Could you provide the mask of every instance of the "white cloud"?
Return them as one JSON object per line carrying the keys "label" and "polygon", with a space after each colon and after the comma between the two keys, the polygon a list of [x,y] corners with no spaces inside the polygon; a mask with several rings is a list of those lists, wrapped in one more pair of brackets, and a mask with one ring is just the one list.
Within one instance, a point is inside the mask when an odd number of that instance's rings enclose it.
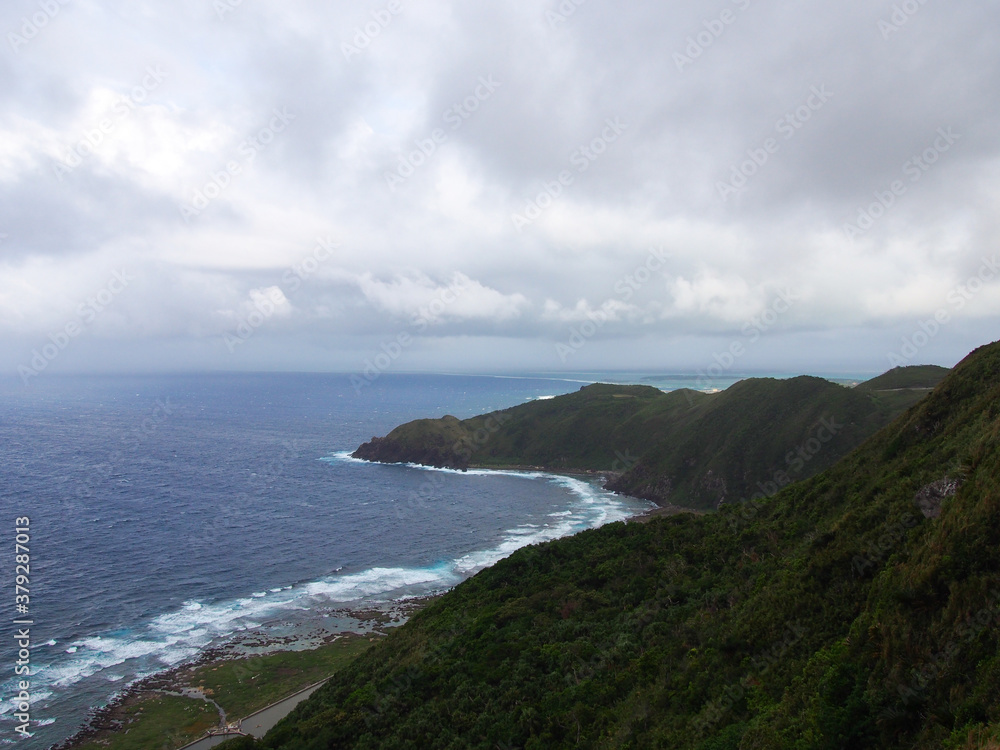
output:
{"label": "white cloud", "polygon": [[[174,336],[173,352],[197,370],[203,342],[273,287],[284,295],[274,322],[291,369],[297,357],[293,333],[338,347],[343,336],[387,336],[434,304],[431,332],[504,347],[511,366],[544,356],[553,325],[573,325],[600,310],[611,317],[621,343],[650,335],[668,368],[681,332],[689,350],[762,311],[780,288],[795,288],[802,297],[781,325],[804,335],[852,338],[858,362],[882,356],[884,329],[917,324],[1000,247],[1000,105],[995,96],[1000,50],[978,44],[983,29],[1000,23],[1000,7],[925,5],[888,44],[877,31],[881,10],[861,0],[814,8],[753,4],[689,68],[679,72],[673,58],[709,17],[701,3],[581,5],[555,29],[546,20],[552,0],[483,5],[432,0],[404,8],[362,53],[346,61],[340,48],[381,4],[243,3],[221,18],[205,2],[97,0],[67,4],[33,40],[0,56],[0,238],[0,351],[57,326],[115,267],[128,266],[139,278],[96,331],[125,348],[145,339]],[[771,136],[780,147],[749,177],[740,197],[722,201],[716,185]],[[342,249],[294,289],[282,281],[285,271],[308,253],[318,235],[337,237]],[[999,311],[991,285],[955,313],[955,330],[993,331]],[[907,187],[882,218],[852,242],[842,227],[900,178]],[[836,95],[786,140],[774,124],[802,104],[812,86],[826,86]],[[177,209],[232,161],[240,170],[196,218],[185,223]],[[510,219],[566,170],[573,178],[535,221],[518,233]],[[904,166],[949,126],[962,137],[913,181]],[[503,84],[454,129],[442,114],[474,92],[482,75]],[[440,128],[447,136],[394,191],[384,177]],[[617,289],[644,261],[650,247],[664,247],[670,261],[627,298]],[[61,182],[53,168],[107,119],[111,126]],[[10,3],[0,9],[0,29],[20,29],[24,9]],[[594,144],[609,117],[629,125],[611,144]],[[286,108],[296,117],[282,133],[266,134],[273,111]],[[455,346],[434,350],[449,368],[465,357]],[[267,140],[248,157],[239,145],[262,134]],[[627,366],[625,348],[614,351],[615,365]],[[503,329],[503,344],[482,338]],[[602,152],[580,161],[583,148]]]}
{"label": "white cloud", "polygon": [[377,309],[399,318],[422,316],[433,322],[465,320],[487,320],[506,321],[520,317],[529,304],[527,298],[519,293],[505,294],[484,285],[457,271],[446,284],[436,283],[423,274],[396,277],[390,281],[382,281],[367,273],[357,277],[356,282],[367,300]]}

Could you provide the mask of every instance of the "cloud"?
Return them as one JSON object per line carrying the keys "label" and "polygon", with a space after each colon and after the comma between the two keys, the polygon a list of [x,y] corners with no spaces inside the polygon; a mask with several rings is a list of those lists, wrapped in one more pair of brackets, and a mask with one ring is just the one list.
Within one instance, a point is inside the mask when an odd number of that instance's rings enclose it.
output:
{"label": "cloud", "polygon": [[[720,336],[760,314],[784,288],[802,296],[772,335],[774,366],[839,350],[856,367],[878,368],[903,334],[939,308],[1000,246],[1000,100],[1000,53],[982,34],[1000,24],[1000,7],[923,4],[899,24],[892,4],[850,0],[821,7],[727,0],[712,9],[694,1],[621,5],[530,0],[483,6],[445,0],[405,3],[387,19],[385,2],[232,4],[224,14],[205,1],[68,2],[29,38],[22,29],[36,6],[10,2],[0,13],[0,360],[11,368],[119,268],[137,278],[57,366],[132,368],[134,352],[147,351],[151,367],[217,367],[211,342],[254,304],[253,293],[279,289],[284,302],[226,365],[255,367],[254,348],[286,366],[351,367],[358,353],[422,319],[421,341],[407,352],[415,366],[453,370],[501,361],[513,368],[560,368],[551,340],[600,310],[611,322],[577,360],[650,363],[666,368],[700,360]],[[988,337],[998,321],[997,280],[986,280],[981,292],[954,313],[951,341]],[[311,253],[319,236],[336,238],[339,248],[305,277],[287,273]],[[629,284],[653,247],[670,258],[639,286]],[[924,352],[944,363],[955,354],[942,336]],[[364,34],[356,55],[343,52]],[[956,135],[943,150],[941,131]]]}
{"label": "cloud", "polygon": [[508,321],[520,317],[529,303],[524,295],[517,293],[507,295],[486,286],[457,271],[446,284],[439,284],[422,274],[411,276],[398,276],[389,281],[381,281],[366,273],[356,278],[356,283],[367,301],[375,308],[397,318],[409,319],[420,316],[432,323],[447,321],[478,320]]}

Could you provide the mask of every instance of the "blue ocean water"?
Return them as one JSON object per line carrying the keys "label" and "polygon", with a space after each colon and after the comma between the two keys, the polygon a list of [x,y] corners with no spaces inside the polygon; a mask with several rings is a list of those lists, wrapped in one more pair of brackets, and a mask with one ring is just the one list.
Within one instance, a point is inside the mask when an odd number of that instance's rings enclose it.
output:
{"label": "blue ocean water", "polygon": [[[453,414],[460,418],[580,388],[575,379],[386,375],[358,394],[342,375],[205,374],[184,376],[45,376],[25,388],[18,382],[0,382],[0,525],[9,536],[3,547],[13,551],[15,517],[29,516],[31,523],[32,738],[16,744],[41,749],[76,732],[91,707],[100,706],[133,680],[195,658],[202,651],[247,631],[287,634],[329,619],[327,630],[335,630],[345,605],[438,593],[522,546],[628,517],[648,507],[642,502],[611,495],[592,480],[538,473],[428,470],[419,467],[374,465],[348,458],[358,444],[412,418]],[[0,742],[13,742],[14,649],[12,636],[0,650]],[[13,556],[0,565],[13,621]]]}

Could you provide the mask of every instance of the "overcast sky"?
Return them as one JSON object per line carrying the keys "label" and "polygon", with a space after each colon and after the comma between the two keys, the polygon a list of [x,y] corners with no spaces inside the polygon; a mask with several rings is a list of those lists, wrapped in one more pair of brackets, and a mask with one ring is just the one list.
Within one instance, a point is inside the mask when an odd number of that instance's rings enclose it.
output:
{"label": "overcast sky", "polygon": [[736,0],[613,3],[595,0],[325,2],[298,0],[7,0],[0,19],[0,367],[29,381],[55,371],[250,369],[362,371],[543,371],[624,368],[878,372],[900,363],[954,364],[971,349],[1000,337],[1000,3],[839,0],[835,3]]}

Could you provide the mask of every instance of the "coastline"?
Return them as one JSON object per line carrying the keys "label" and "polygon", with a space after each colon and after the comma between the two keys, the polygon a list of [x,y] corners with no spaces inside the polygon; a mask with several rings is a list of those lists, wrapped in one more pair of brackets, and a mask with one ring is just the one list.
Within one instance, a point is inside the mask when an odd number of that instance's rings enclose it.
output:
{"label": "coastline", "polygon": [[[179,748],[205,738],[207,729],[245,719],[259,710],[328,679],[335,670],[322,675],[308,671],[286,685],[282,693],[264,691],[255,703],[232,703],[232,697],[221,693],[203,678],[207,673],[230,669],[232,665],[259,659],[282,661],[282,655],[344,650],[355,656],[384,635],[386,628],[404,624],[411,615],[442,594],[369,604],[361,603],[345,606],[339,613],[356,621],[358,627],[317,635],[267,635],[270,624],[257,629],[236,634],[227,642],[209,648],[192,660],[135,681],[110,699],[106,705],[92,710],[85,724],[70,737],[52,746],[50,750],[95,750],[99,747],[114,750],[143,746],[119,742],[126,735],[141,734],[143,727],[169,716],[178,717],[182,703],[187,713],[183,717],[186,724],[169,737],[170,746]],[[583,469],[553,469],[549,467],[523,465],[485,466],[475,465],[467,468],[482,471],[537,472],[592,481],[599,478],[601,487],[614,476],[614,472]],[[678,508],[650,507],[645,511],[623,520],[630,523],[686,511]],[[268,681],[259,669],[250,679],[261,677],[259,685],[266,688]],[[317,614],[315,621],[318,625],[326,615]]]}
{"label": "coastline", "polygon": [[503,464],[470,464],[464,467],[440,466],[409,461],[385,461],[362,458],[349,454],[353,460],[376,464],[413,466],[428,470],[444,470],[464,473],[471,470],[481,471],[516,472],[538,472],[558,476],[601,480],[601,488],[616,495],[637,501],[650,503],[656,506],[633,517],[628,520],[644,518],[648,520],[654,517],[672,515],[688,512],[699,514],[705,511],[661,502],[655,499],[638,497],[612,489],[608,486],[622,476],[624,472],[618,471],[576,468],[558,468],[541,465]]}
{"label": "coastline", "polygon": [[442,467],[412,462],[392,462],[353,457],[354,460],[375,464],[416,466],[428,470],[443,470],[465,472],[470,470],[487,471],[541,472],[547,474],[588,479],[601,479],[601,488],[618,496],[642,502],[651,503],[654,507],[626,519],[625,523],[647,523],[656,518],[672,516],[687,513],[702,515],[707,511],[660,502],[654,499],[637,497],[609,488],[612,482],[622,476],[623,472],[580,468],[561,469],[545,466],[514,464],[470,464],[464,468]]}
{"label": "coastline", "polygon": [[[100,747],[107,748],[128,747],[126,734],[140,735],[154,725],[178,717],[182,706],[187,726],[177,726],[169,738],[173,747],[180,748],[206,737],[206,729],[219,727],[223,720],[231,723],[248,717],[324,681],[385,635],[388,629],[402,624],[439,595],[360,605],[356,608],[345,608],[343,613],[363,625],[358,628],[317,637],[271,636],[263,628],[241,633],[225,643],[205,650],[193,660],[137,680],[112,697],[106,705],[93,709],[84,725],[69,737],[51,746],[49,750],[89,750]],[[320,662],[307,668],[301,665],[312,661]]]}
{"label": "coastline", "polygon": [[367,459],[355,459],[372,463],[411,465],[431,470],[444,468],[453,471],[464,472],[470,470],[495,471],[543,472],[547,474],[590,479],[600,478],[603,489],[616,495],[638,501],[651,503],[654,507],[626,519],[625,523],[647,523],[656,518],[672,516],[687,513],[702,515],[707,511],[669,504],[665,504],[654,499],[637,497],[611,489],[607,486],[621,476],[623,472],[588,469],[556,469],[551,467],[514,464],[493,465],[471,464],[464,468],[439,467],[411,462],[389,462]]}

